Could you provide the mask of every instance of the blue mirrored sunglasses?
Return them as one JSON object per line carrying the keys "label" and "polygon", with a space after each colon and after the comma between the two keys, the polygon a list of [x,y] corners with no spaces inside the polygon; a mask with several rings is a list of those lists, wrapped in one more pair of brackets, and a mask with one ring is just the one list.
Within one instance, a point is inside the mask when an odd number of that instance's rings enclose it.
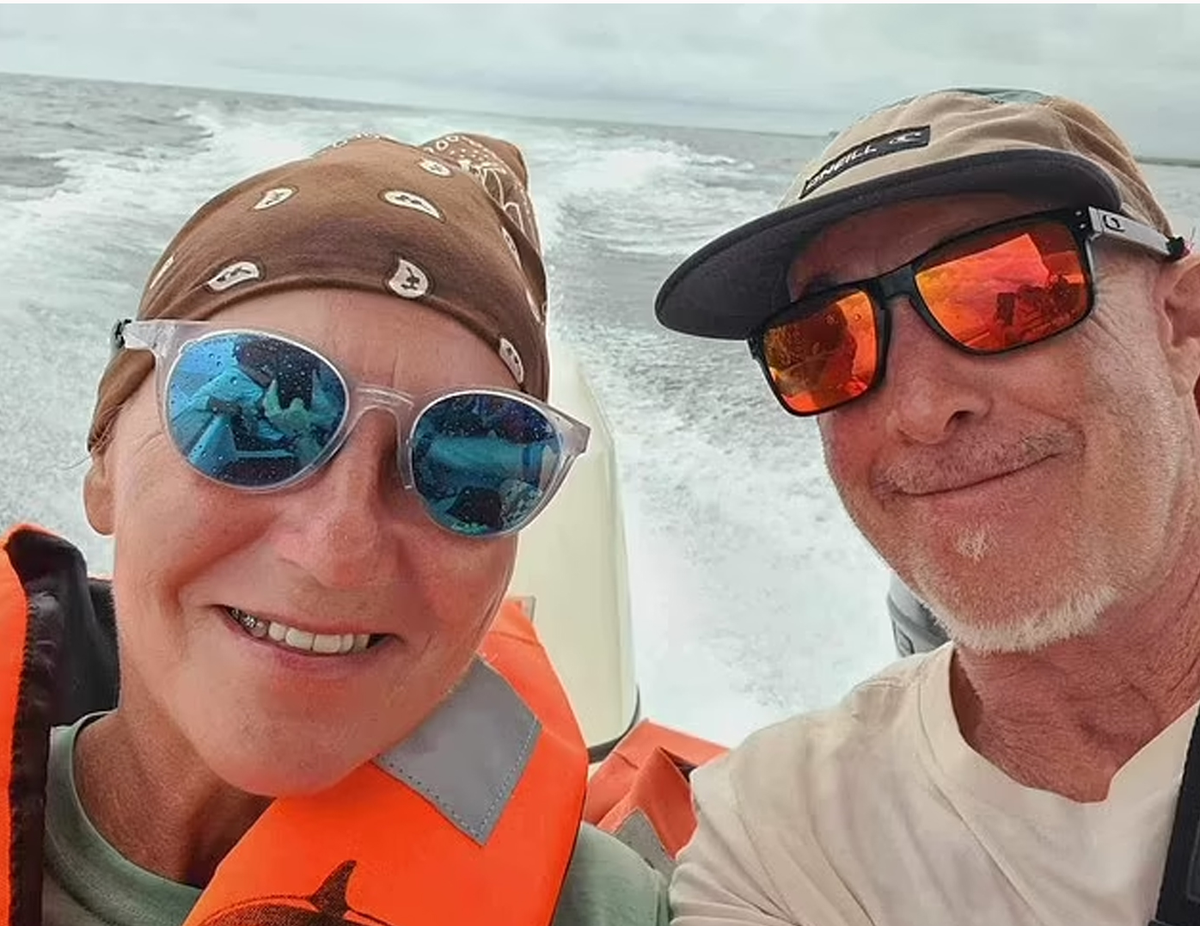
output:
{"label": "blue mirrored sunglasses", "polygon": [[496,538],[525,528],[557,492],[575,458],[585,451],[589,436],[588,426],[522,393],[496,388],[455,389],[417,396],[381,386],[354,383],[316,349],[288,337],[264,331],[218,327],[211,323],[167,320],[125,321],[114,328],[115,348],[151,350],[156,359],[156,385],[163,425],[180,454],[198,473],[225,486],[252,492],[283,490],[303,482],[333,458],[363,414],[374,407],[391,412],[397,420],[397,463],[405,488],[416,491],[428,516],[438,525],[460,535]]}

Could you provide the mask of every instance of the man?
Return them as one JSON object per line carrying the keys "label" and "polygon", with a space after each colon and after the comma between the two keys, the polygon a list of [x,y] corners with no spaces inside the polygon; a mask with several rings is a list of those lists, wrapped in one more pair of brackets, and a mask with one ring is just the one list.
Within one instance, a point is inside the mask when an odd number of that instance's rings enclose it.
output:
{"label": "man", "polygon": [[[798,178],[779,209],[710,243],[675,272],[658,295],[657,316],[669,328],[701,336],[748,340],[778,401],[795,415],[817,414],[828,470],[857,525],[908,586],[937,614],[953,643],[894,665],[857,688],[837,707],[765,730],[693,778],[700,826],[672,881],[677,926],[756,924],[819,926],[1141,926],[1154,913],[1200,687],[1200,422],[1193,393],[1200,375],[1200,258],[1188,255],[1120,139],[1090,109],[1066,100],[1017,91],[945,91],[887,106],[847,129]],[[838,394],[839,383],[792,382],[777,375],[805,348],[809,327],[839,313],[859,345],[855,370],[866,386]]]}

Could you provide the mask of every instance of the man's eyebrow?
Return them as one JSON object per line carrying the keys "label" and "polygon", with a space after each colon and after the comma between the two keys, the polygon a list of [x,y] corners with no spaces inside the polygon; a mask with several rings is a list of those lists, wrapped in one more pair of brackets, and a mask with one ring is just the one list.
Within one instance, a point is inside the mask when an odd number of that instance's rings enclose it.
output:
{"label": "man's eyebrow", "polygon": [[835,288],[838,284],[831,274],[827,273],[820,273],[806,281],[804,285],[797,291],[792,294],[793,301],[800,300],[809,294]]}

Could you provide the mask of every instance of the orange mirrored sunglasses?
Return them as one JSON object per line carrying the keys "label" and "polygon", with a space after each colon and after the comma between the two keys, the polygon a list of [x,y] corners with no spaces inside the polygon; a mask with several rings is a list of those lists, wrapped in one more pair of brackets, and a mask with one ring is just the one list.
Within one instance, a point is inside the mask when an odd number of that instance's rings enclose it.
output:
{"label": "orange mirrored sunglasses", "polygon": [[943,242],[906,264],[881,275],[802,297],[774,315],[750,338],[750,347],[784,409],[799,416],[820,414],[857,399],[883,381],[890,330],[889,300],[907,296],[920,317],[945,341],[970,354],[995,355],[1040,342],[1072,328],[1088,316],[1095,300],[1091,242],[1102,237],[1141,248],[1169,261],[1181,258],[1188,250],[1183,238],[1168,238],[1152,228],[1112,212],[1090,207],[1039,213],[978,229]]}

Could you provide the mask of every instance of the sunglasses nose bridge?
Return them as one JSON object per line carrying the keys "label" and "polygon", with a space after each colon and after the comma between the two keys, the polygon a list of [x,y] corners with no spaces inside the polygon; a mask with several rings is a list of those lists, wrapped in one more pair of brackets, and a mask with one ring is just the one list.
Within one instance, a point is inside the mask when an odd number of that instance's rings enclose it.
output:
{"label": "sunglasses nose bridge", "polygon": [[874,281],[875,295],[885,306],[901,297],[907,297],[914,306],[919,305],[921,298],[917,286],[914,272],[911,263],[879,276]]}
{"label": "sunglasses nose bridge", "polygon": [[909,307],[927,323],[923,300],[918,290],[912,264],[907,264],[869,280],[865,287],[872,298],[878,329],[878,367],[874,383],[876,387],[882,383],[892,345],[896,323],[896,300],[907,300]]}
{"label": "sunglasses nose bridge", "polygon": [[396,461],[405,489],[414,488],[411,468],[406,451],[412,428],[415,422],[415,403],[412,396],[386,387],[359,384],[353,389],[345,426],[339,444],[347,440],[365,415],[372,410],[390,415],[394,422],[396,447]]}
{"label": "sunglasses nose bridge", "polygon": [[[960,350],[964,348],[944,328],[934,316],[918,286],[914,266],[910,263],[879,277],[874,281],[875,297],[883,308],[883,314],[889,331],[895,328],[896,300],[907,299],[908,305],[926,327],[943,341]],[[891,346],[885,338],[882,349],[886,353]]]}

